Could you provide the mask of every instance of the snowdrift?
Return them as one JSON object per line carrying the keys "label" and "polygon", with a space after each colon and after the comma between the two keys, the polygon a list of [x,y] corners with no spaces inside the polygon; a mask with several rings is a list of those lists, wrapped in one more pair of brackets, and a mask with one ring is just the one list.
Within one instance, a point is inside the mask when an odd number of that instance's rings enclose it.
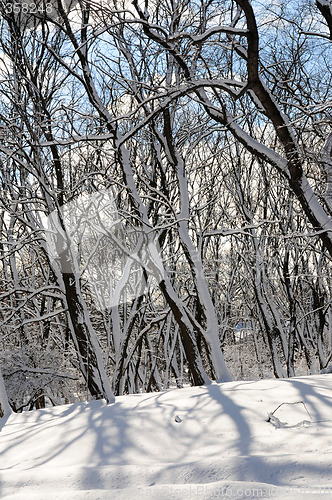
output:
{"label": "snowdrift", "polygon": [[243,498],[332,499],[332,374],[290,379],[236,382],[146,394],[117,397],[115,404],[107,406],[100,400],[11,415],[7,422],[0,421],[0,498],[21,500],[136,499],[186,499]]}

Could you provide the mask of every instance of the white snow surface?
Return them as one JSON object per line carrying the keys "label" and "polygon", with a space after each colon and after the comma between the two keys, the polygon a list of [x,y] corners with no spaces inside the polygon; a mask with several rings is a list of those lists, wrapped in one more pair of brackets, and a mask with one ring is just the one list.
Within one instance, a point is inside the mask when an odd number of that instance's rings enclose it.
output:
{"label": "white snow surface", "polygon": [[0,419],[0,498],[17,500],[144,499],[166,500],[231,498],[332,499],[332,374],[287,379],[234,382],[145,394],[117,397],[115,403],[107,406],[103,401],[81,403],[10,415],[7,419]]}

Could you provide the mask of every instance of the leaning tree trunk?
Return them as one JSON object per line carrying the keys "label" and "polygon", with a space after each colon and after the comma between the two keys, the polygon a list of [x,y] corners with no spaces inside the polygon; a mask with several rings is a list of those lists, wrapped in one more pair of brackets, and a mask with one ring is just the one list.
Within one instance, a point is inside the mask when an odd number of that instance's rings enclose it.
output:
{"label": "leaning tree trunk", "polygon": [[108,403],[114,402],[114,397],[112,391],[105,369],[102,354],[96,334],[91,324],[84,299],[81,295],[79,288],[79,284],[74,274],[63,274],[63,278],[65,289],[66,299],[71,326],[70,330],[72,339],[76,348],[80,369],[83,375],[90,393],[95,399],[105,398]]}
{"label": "leaning tree trunk", "polygon": [[166,301],[173,313],[175,320],[178,325],[181,339],[188,363],[189,373],[193,385],[203,385],[211,382],[205,372],[200,354],[197,345],[194,328],[190,321],[183,305],[176,295],[168,279],[166,278],[159,283],[160,289]]}
{"label": "leaning tree trunk", "polygon": [[[64,293],[65,299],[65,303],[68,309],[69,331],[75,347],[78,358],[80,370],[85,380],[91,396],[97,399],[105,398],[108,403],[114,402],[115,400],[106,372],[99,341],[92,325],[86,303],[82,295],[80,279],[80,272],[75,253],[72,249],[71,239],[68,235],[66,225],[63,219],[62,213],[58,210],[56,214],[52,212],[52,217],[49,217],[50,229],[55,239],[49,248],[45,242],[45,252],[48,257],[51,267],[58,282]],[[52,256],[48,253],[55,243],[55,255]]]}

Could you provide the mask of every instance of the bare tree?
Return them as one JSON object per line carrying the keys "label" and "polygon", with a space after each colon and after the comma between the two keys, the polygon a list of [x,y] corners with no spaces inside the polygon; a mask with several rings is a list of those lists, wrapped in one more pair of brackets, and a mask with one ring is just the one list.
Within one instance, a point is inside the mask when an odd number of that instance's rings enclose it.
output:
{"label": "bare tree", "polygon": [[[115,393],[155,390],[188,380],[195,384],[232,380],[220,347],[243,317],[256,327],[255,348],[258,359],[258,339],[262,340],[271,358],[275,376],[294,375],[301,348],[309,365],[313,354],[322,368],[331,359],[326,331],[331,328],[328,271],[332,248],[331,198],[331,119],[328,111],[331,82],[326,52],[330,50],[330,6],[322,1],[296,12],[289,3],[260,7],[245,0],[223,2],[146,2],[144,12],[138,1],[103,3],[84,1],[69,5],[58,0],[42,12],[15,12],[2,5],[2,55],[0,127],[3,140],[0,146],[4,245],[2,251],[4,283],[11,284],[10,293],[3,293],[2,325],[12,325],[9,307],[15,307],[15,322],[23,338],[30,334],[31,304],[38,323],[47,331],[51,317],[56,324],[50,331],[60,335],[66,349],[71,336],[84,379],[92,395],[113,400],[109,379],[112,375]],[[64,216],[67,207],[97,193],[110,192],[121,223],[101,219],[85,256]],[[104,283],[108,276],[107,263],[114,268],[115,257],[124,262],[110,302]],[[42,217],[54,217],[57,257],[51,258]],[[31,267],[24,261],[34,253],[38,256]],[[87,268],[93,261],[94,283]],[[38,293],[32,285],[38,275]],[[316,69],[315,56],[322,68]],[[23,257],[21,247],[29,249]]]}

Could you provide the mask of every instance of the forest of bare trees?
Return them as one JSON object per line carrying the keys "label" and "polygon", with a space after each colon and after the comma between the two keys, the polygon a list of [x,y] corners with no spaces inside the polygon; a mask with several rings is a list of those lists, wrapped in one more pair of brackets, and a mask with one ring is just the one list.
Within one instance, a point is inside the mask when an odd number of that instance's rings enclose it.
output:
{"label": "forest of bare trees", "polygon": [[15,412],[93,397],[114,401],[114,395],[161,390],[169,387],[263,377],[289,377],[300,374],[315,373],[327,367],[332,358],[331,258],[332,254],[332,5],[329,0],[256,2],[247,0],[81,1],[71,3],[60,0],[29,2],[0,0],[0,199],[1,220],[0,263],[0,397],[3,413],[9,405]]}

